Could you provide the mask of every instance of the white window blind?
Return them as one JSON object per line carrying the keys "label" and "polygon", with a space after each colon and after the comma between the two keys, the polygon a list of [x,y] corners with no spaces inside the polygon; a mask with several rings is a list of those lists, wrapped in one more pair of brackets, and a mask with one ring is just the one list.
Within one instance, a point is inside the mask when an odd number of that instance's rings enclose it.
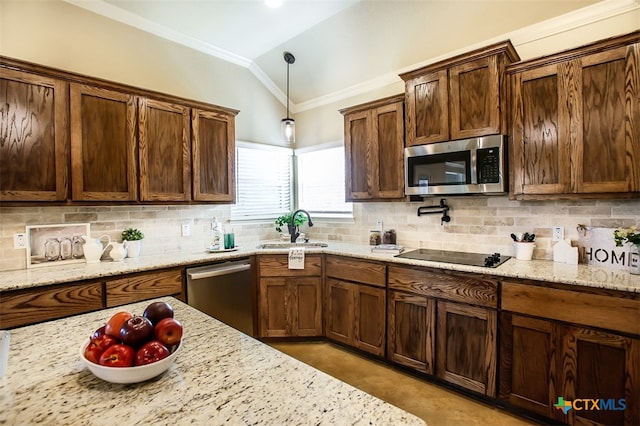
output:
{"label": "white window blind", "polygon": [[345,202],[345,159],[343,146],[326,148],[296,153],[297,161],[298,195],[298,203],[300,207],[316,214],[327,215],[337,214],[341,215],[352,214],[352,203]]}
{"label": "white window blind", "polygon": [[236,204],[231,207],[231,215],[234,220],[274,218],[291,210],[292,202],[292,150],[287,148],[248,143],[239,141],[236,145]]}

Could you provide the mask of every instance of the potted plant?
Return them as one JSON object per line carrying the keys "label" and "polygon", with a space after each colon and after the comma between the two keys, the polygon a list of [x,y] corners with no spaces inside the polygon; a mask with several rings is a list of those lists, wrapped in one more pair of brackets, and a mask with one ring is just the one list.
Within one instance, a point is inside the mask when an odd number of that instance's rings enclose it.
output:
{"label": "potted plant", "polygon": [[127,228],[122,232],[122,236],[123,242],[127,251],[127,257],[132,258],[140,256],[141,242],[145,235],[138,229],[134,228]]}
{"label": "potted plant", "polygon": [[[291,224],[291,217],[294,212],[288,212],[278,217],[275,221],[275,227],[276,231],[282,234],[282,239],[289,235],[288,225]],[[295,226],[299,227],[307,222],[307,217],[303,214],[298,214],[295,219]]]}
{"label": "potted plant", "polygon": [[621,247],[627,243],[630,245],[630,249],[628,253],[628,262],[631,274],[640,275],[640,230],[638,230],[636,226],[632,226],[629,228],[617,228],[614,232],[614,240],[617,247]]}

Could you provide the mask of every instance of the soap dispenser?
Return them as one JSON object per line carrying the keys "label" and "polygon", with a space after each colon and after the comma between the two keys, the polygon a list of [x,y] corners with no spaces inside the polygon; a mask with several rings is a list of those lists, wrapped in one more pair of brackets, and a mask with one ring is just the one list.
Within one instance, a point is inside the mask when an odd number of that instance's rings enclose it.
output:
{"label": "soap dispenser", "polygon": [[216,217],[213,217],[211,224],[211,233],[210,250],[220,250],[223,240],[223,236],[224,234],[222,224],[218,221]]}

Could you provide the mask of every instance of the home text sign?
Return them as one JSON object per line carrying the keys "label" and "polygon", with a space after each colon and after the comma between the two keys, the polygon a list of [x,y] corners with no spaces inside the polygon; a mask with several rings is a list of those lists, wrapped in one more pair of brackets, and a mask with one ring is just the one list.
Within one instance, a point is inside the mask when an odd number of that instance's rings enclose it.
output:
{"label": "home text sign", "polygon": [[629,243],[621,247],[616,247],[614,239],[614,228],[578,227],[579,236],[578,243],[581,263],[605,267],[612,269],[629,270],[630,266],[635,265],[640,261],[638,254],[636,252],[632,252]]}

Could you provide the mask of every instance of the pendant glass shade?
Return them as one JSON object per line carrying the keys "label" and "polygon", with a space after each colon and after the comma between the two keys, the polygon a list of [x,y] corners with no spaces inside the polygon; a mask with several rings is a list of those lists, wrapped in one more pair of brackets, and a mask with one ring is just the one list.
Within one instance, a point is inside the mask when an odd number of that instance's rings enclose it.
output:
{"label": "pendant glass shade", "polygon": [[290,145],[295,143],[295,120],[291,118],[285,118],[281,120],[282,132],[284,136],[285,142]]}

